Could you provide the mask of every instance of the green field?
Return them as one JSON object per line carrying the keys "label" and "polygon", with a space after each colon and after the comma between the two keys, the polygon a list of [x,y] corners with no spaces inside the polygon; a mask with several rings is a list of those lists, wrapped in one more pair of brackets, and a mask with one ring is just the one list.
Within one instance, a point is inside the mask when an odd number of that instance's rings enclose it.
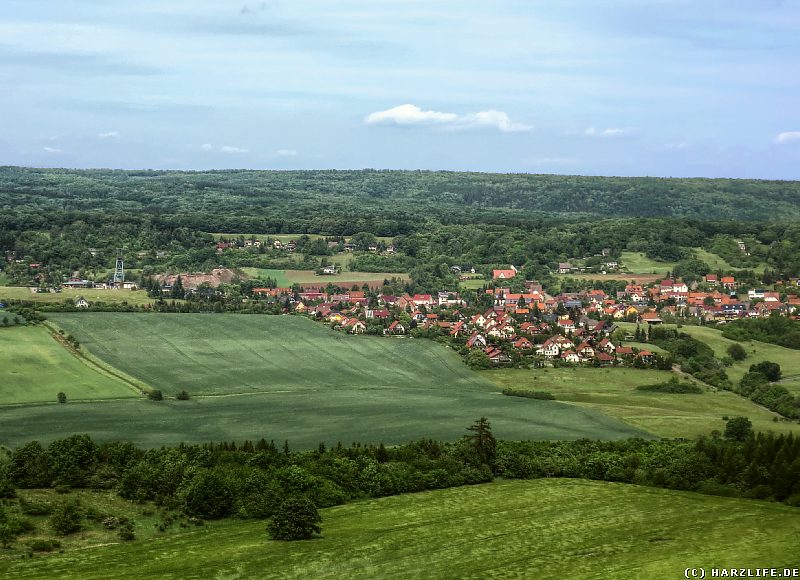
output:
{"label": "green field", "polygon": [[313,270],[282,270],[245,267],[241,269],[250,277],[261,279],[268,277],[275,279],[278,287],[288,287],[295,283],[304,284],[318,284],[322,286],[332,283],[344,282],[361,284],[365,282],[381,282],[385,279],[398,278],[406,280],[409,278],[407,274],[386,272],[356,272],[344,271],[334,275],[316,275]]}
{"label": "green field", "polygon": [[685,568],[738,567],[795,567],[799,566],[800,519],[797,508],[778,504],[611,483],[580,480],[544,479],[531,481],[511,481],[383,498],[321,510],[323,534],[317,539],[298,542],[269,542],[262,522],[228,520],[181,532],[125,544],[105,545],[45,557],[0,560],[0,572],[11,578],[156,578],[173,579],[244,578],[318,579],[367,578],[485,579],[490,578],[582,579],[683,578]]}
{"label": "green field", "polygon": [[655,274],[662,275],[672,270],[676,263],[674,262],[664,262],[653,260],[645,256],[643,252],[622,252],[620,262],[623,269],[635,274]]}
{"label": "green field", "polygon": [[53,315],[51,319],[77,338],[90,354],[170,396],[184,388],[193,395],[192,400],[155,402],[142,399],[41,406],[19,406],[0,409],[2,443],[14,446],[33,438],[48,440],[76,432],[87,432],[99,440],[129,439],[146,446],[192,442],[255,439],[289,439],[294,448],[313,448],[321,441],[331,444],[353,441],[399,443],[422,437],[456,440],[478,416],[489,417],[499,438],[520,439],[623,438],[648,434],[600,413],[563,404],[502,396],[496,387],[466,367],[457,354],[428,340],[347,336],[304,318],[249,315],[79,313]]}
{"label": "green field", "polygon": [[[778,363],[781,367],[784,377],[789,378],[783,385],[800,396],[800,351],[758,341],[746,341],[740,343],[745,349],[748,355],[746,359],[735,363],[726,369],[727,374],[733,382],[737,383],[749,369],[750,365],[767,360]],[[727,349],[737,342],[723,337],[721,331],[713,327],[685,325],[679,330],[709,345],[719,359],[727,356]],[[636,324],[622,322],[617,325],[625,329],[635,329]],[[676,325],[665,325],[665,328],[677,329]]]}
{"label": "green field", "polygon": [[693,249],[696,257],[710,266],[713,271],[722,270],[723,272],[734,271],[742,269],[747,269],[755,271],[757,273],[763,273],[766,267],[765,263],[759,263],[755,268],[746,268],[734,267],[723,258],[702,248],[695,247]]}
{"label": "green field", "polygon": [[510,369],[482,373],[500,387],[550,392],[560,401],[568,402],[615,417],[641,429],[663,437],[695,437],[702,434],[708,435],[712,430],[725,431],[723,416],[748,416],[756,431],[793,432],[800,436],[800,424],[784,421],[772,421],[777,415],[735,394],[724,391],[708,391],[698,395],[637,392],[636,386],[663,382],[670,379],[671,372],[620,368],[606,369],[582,368],[562,368],[558,369],[518,370]]}
{"label": "green field", "polygon": [[66,288],[58,293],[49,292],[43,293],[32,293],[28,287],[20,287],[0,286],[0,300],[24,300],[47,303],[57,303],[66,301],[73,302],[81,296],[90,302],[97,301],[118,303],[125,302],[135,305],[153,304],[153,299],[148,296],[146,291],[142,290],[131,291],[127,290],[74,289]]}
{"label": "green field", "polygon": [[57,392],[64,392],[70,401],[138,397],[137,393],[126,383],[86,364],[56,341],[44,326],[15,326],[0,329],[0,405],[49,402],[56,406]]}

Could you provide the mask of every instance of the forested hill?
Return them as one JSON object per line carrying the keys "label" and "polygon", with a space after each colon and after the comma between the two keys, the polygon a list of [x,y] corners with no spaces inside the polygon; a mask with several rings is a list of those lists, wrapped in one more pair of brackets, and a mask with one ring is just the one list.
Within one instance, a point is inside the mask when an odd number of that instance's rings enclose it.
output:
{"label": "forested hill", "polygon": [[800,218],[800,182],[720,179],[589,177],[577,176],[411,171],[209,171],[199,172],[43,169],[0,167],[0,208],[6,210],[29,206],[40,210],[125,212],[136,211],[158,214],[265,215],[291,205],[293,213],[369,209],[372,216],[429,213],[436,217],[472,214],[531,216],[538,213],[630,217],[687,217],[720,220],[795,220]]}

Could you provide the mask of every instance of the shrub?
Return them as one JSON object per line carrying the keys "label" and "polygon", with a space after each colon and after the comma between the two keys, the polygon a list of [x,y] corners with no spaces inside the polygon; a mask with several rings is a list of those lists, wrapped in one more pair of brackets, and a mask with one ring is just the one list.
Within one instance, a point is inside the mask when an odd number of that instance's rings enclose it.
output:
{"label": "shrub", "polygon": [[741,344],[736,343],[729,346],[727,350],[728,355],[735,361],[739,361],[744,360],[747,356],[747,352]]}
{"label": "shrub", "polygon": [[289,541],[295,540],[308,539],[321,532],[320,522],[321,518],[314,504],[306,498],[290,498],[281,503],[267,525],[267,531],[271,539]]}
{"label": "shrub", "polygon": [[149,392],[148,393],[148,399],[155,401],[162,401],[163,399],[163,394],[161,390],[155,389]]}
{"label": "shrub", "polygon": [[63,404],[67,402],[67,398],[64,392],[59,392],[57,395],[57,399],[59,403]]}
{"label": "shrub", "polygon": [[54,550],[59,549],[61,546],[60,542],[56,540],[44,539],[33,539],[28,544],[29,548],[33,551],[44,552],[50,552]]}
{"label": "shrub", "polygon": [[532,391],[520,390],[509,388],[507,388],[502,391],[502,395],[545,400],[555,400],[555,397],[552,393],[544,391]]}
{"label": "shrub", "polygon": [[50,524],[54,531],[61,535],[67,535],[81,530],[81,523],[83,516],[82,512],[77,502],[68,502],[58,506],[54,509],[50,519]]}
{"label": "shrub", "polygon": [[640,391],[679,394],[700,394],[704,391],[697,385],[690,382],[682,382],[678,380],[678,378],[673,376],[669,381],[657,384],[643,385],[637,386],[636,389]]}
{"label": "shrub", "polygon": [[181,390],[180,392],[176,394],[176,399],[185,401],[190,399],[190,397],[189,393],[185,390]]}

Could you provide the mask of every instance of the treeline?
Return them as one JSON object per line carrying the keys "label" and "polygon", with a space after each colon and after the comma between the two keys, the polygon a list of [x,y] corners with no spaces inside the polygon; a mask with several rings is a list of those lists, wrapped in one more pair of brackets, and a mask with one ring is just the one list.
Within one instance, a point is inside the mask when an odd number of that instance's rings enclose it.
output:
{"label": "treeline", "polygon": [[738,341],[746,341],[753,340],[775,344],[789,348],[800,350],[800,321],[781,316],[776,314],[766,318],[756,319],[742,319],[733,321],[725,325],[722,334],[726,338]]}
{"label": "treeline", "polygon": [[353,444],[300,452],[267,441],[213,444],[142,450],[127,442],[96,444],[86,435],[75,435],[44,446],[35,441],[16,449],[0,462],[0,496],[13,497],[16,488],[85,488],[115,490],[120,496],[135,501],[148,501],[204,519],[227,517],[266,518],[288,497],[307,497],[318,506],[330,506],[361,498],[375,497],[486,482],[497,476],[507,478],[571,477],[630,483],[713,494],[770,499],[800,506],[800,440],[792,435],[759,434],[754,437],[747,418],[730,418],[724,437],[717,435],[695,441],[669,440],[495,442],[488,422],[474,424],[463,440],[449,444],[426,439],[395,447]]}

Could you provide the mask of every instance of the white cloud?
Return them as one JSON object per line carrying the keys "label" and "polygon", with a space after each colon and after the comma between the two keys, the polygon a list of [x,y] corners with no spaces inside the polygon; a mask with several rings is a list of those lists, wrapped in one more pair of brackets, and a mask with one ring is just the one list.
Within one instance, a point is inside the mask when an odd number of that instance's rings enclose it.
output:
{"label": "white cloud", "polygon": [[374,112],[368,115],[364,120],[366,124],[386,124],[409,125],[421,125],[447,123],[452,123],[458,120],[458,115],[451,113],[446,113],[429,110],[425,111],[414,105],[410,104],[404,104],[385,111]]}
{"label": "white cloud", "polygon": [[590,137],[597,137],[604,138],[617,137],[635,132],[635,129],[631,128],[613,128],[597,129],[593,127],[590,127],[585,130],[583,134]]}
{"label": "white cloud", "polygon": [[248,153],[250,151],[247,149],[225,145],[220,148],[220,151],[226,153],[240,154],[244,153]]}
{"label": "white cloud", "polygon": [[43,149],[45,152],[57,154],[58,153],[62,153],[61,149],[44,146]]}
{"label": "white cloud", "polygon": [[505,112],[492,110],[465,115],[459,120],[459,124],[467,128],[476,127],[492,127],[504,132],[513,132],[528,131],[532,129],[531,126],[520,123],[513,122]]}
{"label": "white cloud", "polygon": [[671,143],[667,144],[662,147],[665,150],[672,151],[683,150],[688,148],[691,146],[685,142],[679,142],[677,143]]}
{"label": "white cloud", "polygon": [[201,149],[205,151],[211,151],[213,148],[212,144],[208,143],[205,143],[200,146]]}
{"label": "white cloud", "polygon": [[387,110],[374,112],[366,116],[364,120],[365,124],[385,124],[403,126],[433,125],[456,129],[493,128],[505,132],[529,131],[532,127],[524,124],[513,122],[504,111],[490,110],[462,115],[452,113],[429,110],[423,110],[414,104],[405,104]]}
{"label": "white cloud", "polygon": [[108,132],[102,132],[98,134],[98,137],[102,139],[115,138],[119,136],[119,132],[117,131],[110,131]]}
{"label": "white cloud", "polygon": [[293,149],[280,149],[276,151],[275,150],[275,154],[279,156],[288,157],[294,157],[298,155],[298,154],[297,150]]}
{"label": "white cloud", "polygon": [[800,131],[789,131],[780,133],[775,137],[774,142],[780,145],[793,143],[800,142]]}

